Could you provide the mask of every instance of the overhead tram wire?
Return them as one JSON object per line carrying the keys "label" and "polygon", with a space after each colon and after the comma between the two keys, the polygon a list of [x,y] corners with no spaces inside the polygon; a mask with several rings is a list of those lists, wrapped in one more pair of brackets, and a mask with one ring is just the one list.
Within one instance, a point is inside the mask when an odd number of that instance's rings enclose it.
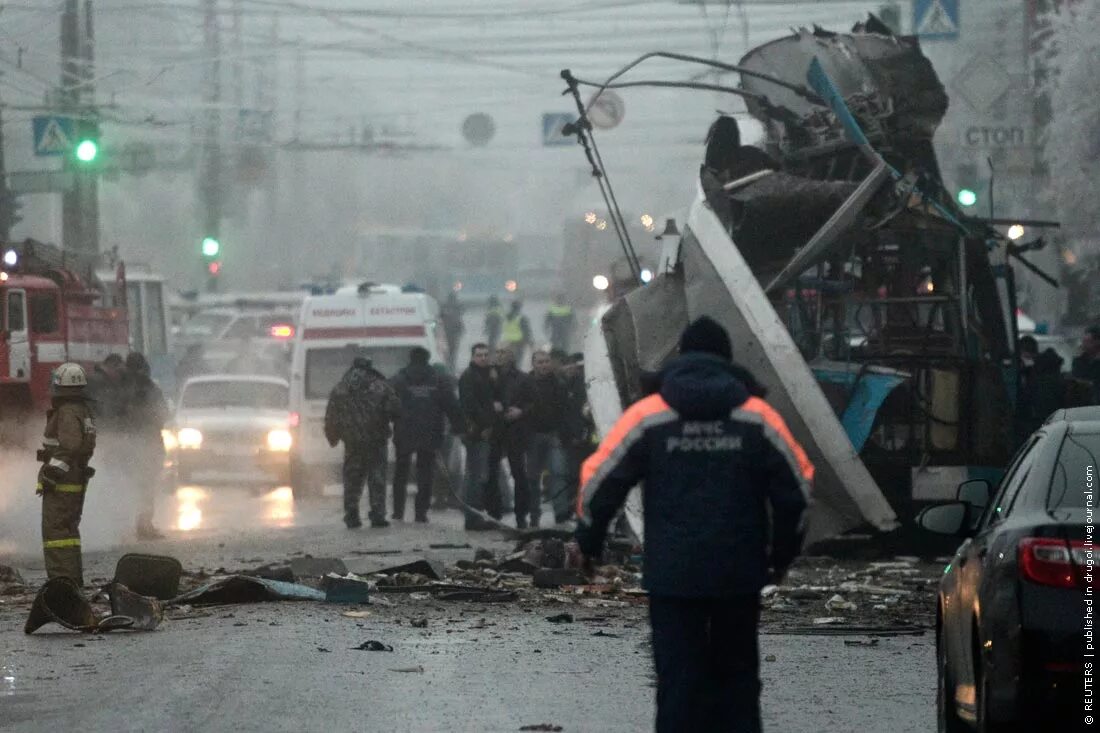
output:
{"label": "overhead tram wire", "polygon": [[[710,66],[716,68],[739,73],[745,76],[758,78],[789,90],[813,104],[825,107],[824,101],[815,93],[805,86],[788,82],[773,75],[739,66],[684,54],[658,51],[644,54],[626,65],[612,75],[602,84],[592,84],[600,88],[600,92],[593,96],[585,110],[585,114],[598,99],[603,89],[614,88],[611,84],[626,73],[650,58],[665,58]],[[722,91],[733,90],[732,86],[715,91]]]}
{"label": "overhead tram wire", "polygon": [[578,82],[568,69],[563,69],[560,74],[562,78],[567,84],[567,90],[562,94],[570,94],[574,100],[580,116],[570,132],[568,125],[563,130],[563,134],[575,134],[579,143],[583,148],[593,170],[593,176],[596,180],[628,263],[636,283],[642,284],[640,263],[631,241],[627,227],[620,210],[604,165],[596,144],[591,125],[587,118],[586,110],[579,94]]}

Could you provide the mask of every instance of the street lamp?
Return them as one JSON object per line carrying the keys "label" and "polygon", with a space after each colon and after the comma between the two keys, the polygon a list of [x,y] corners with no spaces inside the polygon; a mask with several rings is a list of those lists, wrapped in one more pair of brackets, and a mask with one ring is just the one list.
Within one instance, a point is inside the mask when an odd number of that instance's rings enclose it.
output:
{"label": "street lamp", "polygon": [[1025,230],[1023,226],[1019,224],[1012,224],[1007,231],[1007,236],[1010,240],[1014,241],[1018,240],[1024,236]]}

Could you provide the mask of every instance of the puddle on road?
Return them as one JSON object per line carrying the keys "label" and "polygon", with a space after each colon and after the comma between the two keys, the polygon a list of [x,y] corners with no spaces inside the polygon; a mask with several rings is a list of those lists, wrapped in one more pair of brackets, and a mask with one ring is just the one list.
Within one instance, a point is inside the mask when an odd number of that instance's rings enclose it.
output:
{"label": "puddle on road", "polygon": [[291,487],[285,486],[261,493],[227,487],[207,487],[191,485],[177,487],[167,510],[171,519],[170,527],[183,532],[220,528],[239,528],[243,526],[258,526],[276,528],[294,527],[295,519],[295,504]]}
{"label": "puddle on road", "polygon": [[16,682],[16,677],[14,668],[7,666],[0,666],[0,696],[12,696],[18,693]]}

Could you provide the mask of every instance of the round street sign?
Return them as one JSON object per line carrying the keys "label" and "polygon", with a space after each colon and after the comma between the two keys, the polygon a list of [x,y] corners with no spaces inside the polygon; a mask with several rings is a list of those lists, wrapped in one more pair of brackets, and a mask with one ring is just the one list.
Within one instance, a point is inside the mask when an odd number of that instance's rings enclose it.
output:
{"label": "round street sign", "polygon": [[621,97],[612,90],[597,91],[598,97],[594,96],[594,104],[591,98],[587,117],[593,126],[602,129],[612,129],[620,124],[625,114],[625,104]]}
{"label": "round street sign", "polygon": [[465,139],[471,144],[475,146],[484,146],[491,140],[495,133],[495,124],[492,118],[488,114],[482,113],[476,113],[468,116],[463,123],[462,128],[462,132]]}

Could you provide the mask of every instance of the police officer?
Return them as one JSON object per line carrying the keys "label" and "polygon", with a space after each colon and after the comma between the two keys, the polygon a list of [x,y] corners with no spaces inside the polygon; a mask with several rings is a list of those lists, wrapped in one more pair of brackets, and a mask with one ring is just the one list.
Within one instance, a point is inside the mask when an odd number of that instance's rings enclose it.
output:
{"label": "police officer", "polygon": [[564,294],[558,294],[546,313],[544,327],[549,336],[552,349],[565,352],[569,349],[576,320],[573,309],[566,301]]}
{"label": "police officer", "polygon": [[522,312],[523,303],[519,300],[512,302],[509,311],[503,320],[501,336],[501,348],[510,350],[516,362],[522,364],[526,349],[532,342],[532,338],[530,324],[526,316]]}
{"label": "police officer", "polygon": [[757,629],[760,609],[759,593],[764,585],[781,580],[800,549],[813,467],[781,418],[762,398],[751,396],[731,367],[732,349],[728,334],[716,321],[703,317],[689,325],[681,336],[680,355],[664,367],[658,391],[630,406],[583,467],[576,536],[587,566],[601,554],[608,526],[634,484],[643,482],[646,554],[643,586],[649,591],[652,641],[658,685],[656,730],[662,733],[677,731],[760,731]]}
{"label": "police officer", "polygon": [[39,458],[43,463],[38,475],[37,491],[42,497],[42,532],[46,572],[49,578],[66,577],[83,586],[81,544],[79,528],[87,483],[95,472],[88,464],[96,447],[96,429],[86,389],[87,377],[83,367],[74,363],[64,363],[51,376],[52,406],[49,411]]}
{"label": "police officer", "polygon": [[415,504],[415,520],[425,524],[432,497],[433,472],[436,457],[443,443],[444,417],[449,421],[452,433],[459,434],[463,432],[463,422],[456,397],[449,380],[430,366],[430,353],[422,347],[414,347],[410,352],[408,365],[395,376],[392,383],[401,404],[401,414],[394,427],[395,463],[393,483],[393,519],[403,520],[406,502],[406,490],[413,453],[416,453],[417,493]]}
{"label": "police officer", "polygon": [[364,481],[368,485],[370,509],[369,516],[372,527],[379,528],[390,526],[385,517],[387,446],[392,424],[400,415],[401,406],[396,392],[381,373],[374,369],[370,359],[359,356],[332,391],[327,404],[324,427],[327,440],[333,447],[343,440],[345,447],[343,470],[345,524],[350,530],[361,526],[359,507]]}
{"label": "police officer", "polygon": [[484,331],[486,338],[488,347],[490,351],[496,349],[498,343],[501,335],[501,331],[504,313],[499,300],[495,295],[491,295],[488,300],[487,309],[484,324]]}

